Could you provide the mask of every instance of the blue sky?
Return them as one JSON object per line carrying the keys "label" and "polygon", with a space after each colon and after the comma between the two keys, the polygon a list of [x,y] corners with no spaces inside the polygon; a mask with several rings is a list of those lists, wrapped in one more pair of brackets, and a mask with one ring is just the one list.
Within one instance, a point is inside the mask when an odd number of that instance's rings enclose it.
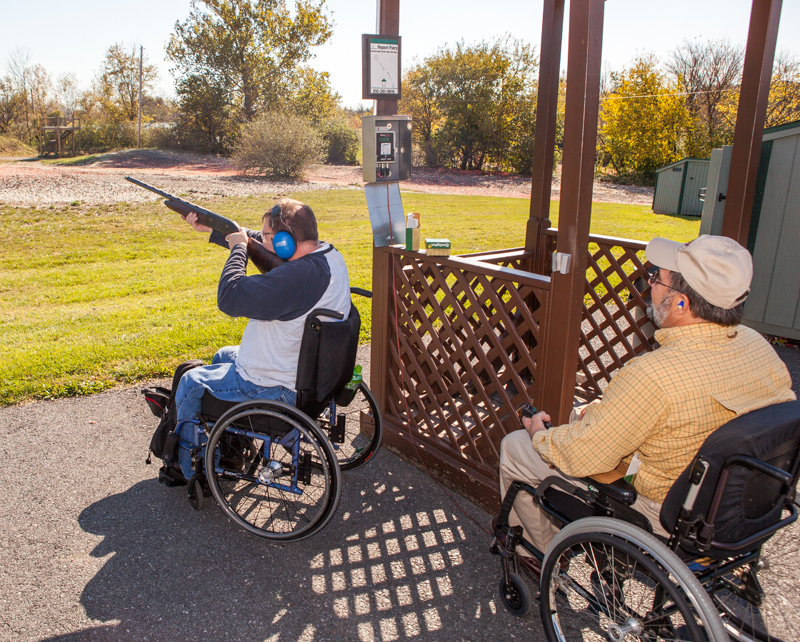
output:
{"label": "blue sky", "polygon": [[[18,49],[29,52],[32,64],[44,65],[54,79],[61,74],[71,72],[77,76],[81,88],[88,89],[108,47],[116,43],[144,45],[148,61],[157,65],[160,75],[158,94],[172,94],[172,78],[163,51],[176,22],[187,19],[190,9],[190,0],[140,0],[126,5],[95,0],[75,0],[66,4],[61,0],[37,0],[35,12],[16,1],[0,0],[4,6],[0,23],[0,75],[4,75],[9,55]],[[752,0],[672,0],[668,3],[651,0],[606,0],[603,61],[604,69],[619,70],[639,54],[650,51],[663,58],[686,39],[717,39],[725,37],[735,43],[745,44]],[[400,33],[403,39],[403,65],[426,58],[439,48],[463,39],[468,43],[489,41],[506,34],[540,46],[542,0],[400,0]],[[343,106],[372,105],[361,99],[361,34],[375,32],[376,0],[327,0],[326,5],[335,23],[333,39],[316,50],[315,68],[330,72],[333,87],[341,94]],[[784,0],[777,47],[800,55],[800,1]]]}

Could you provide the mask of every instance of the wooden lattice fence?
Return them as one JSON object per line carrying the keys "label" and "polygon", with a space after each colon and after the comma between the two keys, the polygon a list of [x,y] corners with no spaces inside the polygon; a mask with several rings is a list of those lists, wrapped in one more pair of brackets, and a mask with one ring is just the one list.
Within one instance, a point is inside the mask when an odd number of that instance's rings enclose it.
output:
{"label": "wooden lattice fence", "polygon": [[[519,248],[446,258],[432,257],[395,248],[383,248],[389,256],[384,338],[385,378],[378,386],[387,427],[386,445],[423,467],[440,480],[487,508],[494,508],[498,500],[497,475],[500,442],[504,436],[520,427],[516,410],[531,399],[539,399],[541,346],[547,341],[547,321],[551,292],[549,276],[530,273],[534,255]],[[592,235],[590,247],[576,396],[587,400],[600,396],[614,372],[637,354],[652,349],[652,327],[644,314],[649,289],[644,281],[638,283],[641,293],[633,284],[644,272],[643,243]],[[558,230],[547,230],[545,244],[552,245]]]}

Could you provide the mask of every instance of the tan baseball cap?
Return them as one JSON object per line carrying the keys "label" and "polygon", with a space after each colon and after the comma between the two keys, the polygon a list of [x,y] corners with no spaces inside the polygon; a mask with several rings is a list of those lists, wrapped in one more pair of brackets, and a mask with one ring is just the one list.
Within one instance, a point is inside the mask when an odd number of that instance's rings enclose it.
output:
{"label": "tan baseball cap", "polygon": [[654,238],[648,244],[646,250],[647,259],[653,264],[661,268],[680,273],[688,284],[709,303],[723,309],[730,309],[743,302],[748,294],[753,272],[752,258],[749,252],[737,242],[725,236],[703,235],[688,243],[682,243],[663,238]]}

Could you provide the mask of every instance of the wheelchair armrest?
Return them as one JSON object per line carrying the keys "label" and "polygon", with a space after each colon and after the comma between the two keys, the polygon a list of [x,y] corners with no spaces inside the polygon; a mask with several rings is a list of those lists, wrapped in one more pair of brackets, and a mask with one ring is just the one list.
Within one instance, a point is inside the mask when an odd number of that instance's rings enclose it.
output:
{"label": "wheelchair armrest", "polygon": [[563,491],[567,494],[576,496],[585,501],[589,502],[594,499],[592,491],[585,490],[566,479],[553,475],[542,480],[535,490],[535,495],[540,501],[550,487],[555,487]]}
{"label": "wheelchair armrest", "polygon": [[609,483],[603,483],[591,477],[582,479],[586,484],[596,489],[601,493],[625,505],[631,505],[636,501],[638,493],[633,485],[629,482],[621,478]]}
{"label": "wheelchair armrest", "polygon": [[309,314],[308,317],[318,321],[318,317],[328,317],[339,320],[343,319],[344,315],[340,312],[333,310],[322,308],[312,310]]}
{"label": "wheelchair armrest", "polygon": [[766,462],[756,458],[742,455],[735,455],[728,458],[725,463],[725,469],[735,466],[740,466],[754,470],[771,477],[789,487],[794,486],[794,481],[791,474]]}
{"label": "wheelchair armrest", "polygon": [[355,287],[351,287],[350,290],[351,294],[357,294],[368,298],[372,298],[372,292],[361,288]]}

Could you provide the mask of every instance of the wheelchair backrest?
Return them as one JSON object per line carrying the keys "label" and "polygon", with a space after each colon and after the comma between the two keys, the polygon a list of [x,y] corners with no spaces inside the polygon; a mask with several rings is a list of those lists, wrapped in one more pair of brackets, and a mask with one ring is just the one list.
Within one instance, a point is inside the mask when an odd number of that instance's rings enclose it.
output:
{"label": "wheelchair backrest", "polygon": [[297,407],[311,417],[316,418],[337,392],[343,389],[352,378],[355,365],[360,328],[360,315],[352,303],[347,319],[340,321],[320,321],[313,312],[307,318],[299,355],[296,383],[297,397]]}
{"label": "wheelchair backrest", "polygon": [[[713,523],[713,540],[720,543],[734,543],[743,541],[780,521],[787,497],[797,482],[800,465],[800,401],[791,401],[766,407],[735,418],[719,428],[706,439],[694,460],[671,487],[663,504],[660,516],[661,525],[669,532],[673,530],[690,487],[690,475],[696,459],[701,458],[709,464],[707,471],[688,521],[701,520]],[[736,456],[752,458],[771,465],[789,474],[793,482],[786,484],[767,474],[732,460]],[[680,546],[694,553],[691,543],[682,541]],[[719,484],[724,484],[717,497],[718,505],[713,507]],[[723,556],[731,555],[729,551],[718,551]],[[712,550],[708,556],[716,557]],[[716,507],[716,514],[709,516]]]}

